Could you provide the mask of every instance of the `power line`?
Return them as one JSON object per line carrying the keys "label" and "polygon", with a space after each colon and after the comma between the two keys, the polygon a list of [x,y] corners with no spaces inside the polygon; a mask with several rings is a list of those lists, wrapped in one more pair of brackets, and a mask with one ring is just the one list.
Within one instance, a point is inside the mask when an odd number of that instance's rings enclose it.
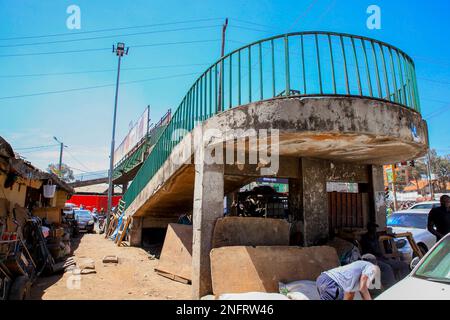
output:
{"label": "power line", "polygon": [[105,48],[98,48],[82,49],[76,50],[56,51],[42,52],[30,53],[14,54],[0,55],[0,58],[7,57],[11,57],[30,56],[44,55],[55,54],[76,53],[89,52],[100,51],[111,50],[111,48],[107,48],[103,47]]}
{"label": "power line", "polygon": [[[89,52],[100,51],[111,50],[111,46],[107,48],[95,48],[75,50],[59,51],[38,52],[30,53],[14,54],[0,55],[0,58],[8,57],[31,56],[42,55],[57,54],[74,53]],[[171,45],[186,44],[203,43],[220,41],[217,39],[208,39],[206,40],[196,40],[188,41],[168,42],[148,44],[138,45],[134,46],[130,46],[130,48],[136,48],[151,47]]]}
{"label": "power line", "polygon": [[311,10],[314,6],[316,4],[317,0],[313,0],[305,11],[302,12],[299,16],[289,27],[287,31],[291,31],[289,30],[298,23],[302,18],[306,17]]}
{"label": "power line", "polygon": [[0,41],[11,40],[27,39],[40,38],[52,37],[65,36],[76,36],[82,34],[88,34],[102,32],[113,31],[133,29],[153,27],[160,26],[172,25],[181,24],[212,21],[218,20],[222,20],[224,18],[207,18],[205,19],[200,19],[180,21],[154,24],[142,25],[123,27],[110,28],[93,30],[89,31],[84,31],[67,33],[47,34],[43,35],[25,36],[5,38],[0,38]]}
{"label": "power line", "polygon": [[234,18],[230,18],[230,20],[233,20],[239,22],[248,24],[257,26],[266,27],[272,29],[275,27],[273,26],[267,25],[253,22],[246,20],[238,19]]}
{"label": "power line", "polygon": [[[0,100],[4,100],[11,99],[29,97],[46,95],[72,92],[89,90],[108,87],[115,86],[115,84],[106,84],[104,85],[91,86],[87,87],[73,88],[62,90],[42,92],[27,94],[11,96],[6,96],[0,97]],[[138,83],[150,81],[168,79],[194,75],[198,75],[198,71],[197,73],[192,73],[175,75],[144,79],[131,81],[122,82],[119,84],[124,85]]]}
{"label": "power line", "polygon": [[106,35],[86,38],[74,39],[59,40],[42,42],[28,43],[17,44],[9,45],[0,45],[0,48],[5,47],[16,47],[31,46],[47,44],[69,43],[72,42],[86,41],[102,39],[122,37],[126,37],[139,35],[159,33],[169,32],[173,32],[191,30],[213,28],[220,26],[221,25],[210,25],[208,26],[201,26],[182,28],[163,30],[157,30],[140,32],[124,34]]}
{"label": "power line", "polygon": [[39,149],[48,148],[56,146],[60,146],[58,144],[54,144],[52,145],[38,146],[28,147],[18,148],[14,148],[14,150],[24,150]]}
{"label": "power line", "polygon": [[93,171],[91,169],[86,166],[80,161],[68,150],[66,150],[67,152],[72,158],[73,159],[83,167],[87,170],[89,171]]}
{"label": "power line", "polygon": [[[0,78],[11,78],[32,77],[55,76],[65,75],[80,74],[98,73],[115,72],[117,69],[100,69],[96,70],[74,71],[48,73],[21,74],[11,75],[0,75]],[[122,70],[143,70],[156,69],[173,68],[177,68],[197,66],[201,66],[210,65],[210,63],[198,63],[194,64],[188,64],[166,65],[161,65],[142,67],[134,67],[122,68]]]}
{"label": "power line", "polygon": [[441,84],[450,85],[450,82],[443,81],[427,78],[422,77],[418,77],[418,79],[431,82],[437,83]]}

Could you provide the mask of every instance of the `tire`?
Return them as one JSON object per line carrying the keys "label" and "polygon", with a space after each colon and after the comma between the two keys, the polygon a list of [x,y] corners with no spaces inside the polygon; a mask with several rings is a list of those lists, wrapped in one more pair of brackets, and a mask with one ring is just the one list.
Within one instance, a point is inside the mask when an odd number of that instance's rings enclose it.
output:
{"label": "tire", "polygon": [[28,277],[29,276],[18,276],[13,282],[10,291],[9,296],[9,300],[26,300],[29,296],[31,287],[31,283]]}
{"label": "tire", "polygon": [[[418,243],[417,245],[421,251],[424,256],[427,253],[428,249],[425,244],[421,243]],[[417,256],[413,251],[413,258],[415,258]]]}

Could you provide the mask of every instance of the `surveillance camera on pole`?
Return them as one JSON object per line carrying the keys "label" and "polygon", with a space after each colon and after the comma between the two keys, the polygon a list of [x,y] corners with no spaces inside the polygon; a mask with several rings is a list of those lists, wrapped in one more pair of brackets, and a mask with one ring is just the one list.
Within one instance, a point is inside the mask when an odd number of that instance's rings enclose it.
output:
{"label": "surveillance camera on pole", "polygon": [[110,155],[110,165],[108,179],[109,186],[108,187],[108,206],[106,226],[106,231],[109,226],[112,207],[113,183],[112,178],[113,174],[115,141],[116,116],[117,112],[118,96],[120,73],[121,59],[124,55],[128,55],[129,48],[124,46],[126,45],[120,41],[115,47],[113,44],[113,51],[118,57],[118,67],[116,83],[115,100],[114,110],[113,115],[113,122],[112,135]]}

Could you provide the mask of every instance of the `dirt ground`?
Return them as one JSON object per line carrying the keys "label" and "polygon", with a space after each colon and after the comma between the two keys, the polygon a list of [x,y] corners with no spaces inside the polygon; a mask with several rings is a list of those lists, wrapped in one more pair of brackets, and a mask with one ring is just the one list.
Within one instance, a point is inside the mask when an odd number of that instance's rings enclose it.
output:
{"label": "dirt ground", "polygon": [[[84,300],[107,299],[121,300],[126,299],[191,299],[191,286],[167,279],[155,273],[154,269],[158,264],[158,259],[150,260],[151,255],[141,248],[129,247],[118,247],[112,241],[105,239],[103,234],[85,234],[74,240],[72,245],[73,255],[75,260],[85,257],[94,259],[96,273],[74,276],[71,271],[48,277],[41,277],[33,284],[30,298],[34,300]],[[105,255],[116,255],[119,259],[119,263],[115,265],[111,264],[103,264],[102,260]]]}

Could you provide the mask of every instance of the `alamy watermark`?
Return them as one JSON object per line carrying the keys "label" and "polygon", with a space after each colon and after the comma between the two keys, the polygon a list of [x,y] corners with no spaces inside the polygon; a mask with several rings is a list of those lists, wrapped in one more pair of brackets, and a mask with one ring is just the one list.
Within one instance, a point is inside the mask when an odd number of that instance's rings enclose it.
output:
{"label": "alamy watermark", "polygon": [[81,10],[79,6],[75,5],[71,5],[67,7],[66,12],[69,16],[66,21],[66,25],[69,30],[73,30],[75,29],[77,30],[81,29]]}
{"label": "alamy watermark", "polygon": [[[177,141],[179,136],[184,137],[183,142],[179,147],[184,149],[178,152],[187,156],[183,157],[176,153],[171,160],[176,164],[192,164],[192,160],[197,164],[203,164],[210,165],[214,164],[223,165],[235,165],[242,170],[246,164],[255,165],[262,175],[273,175],[277,173],[279,168],[279,129],[250,129],[246,130],[240,129],[232,129],[224,131],[217,129],[203,129],[200,125],[189,133],[187,130],[181,129],[174,130],[171,137],[172,141]],[[194,154],[193,160],[190,155]]]}
{"label": "alamy watermark", "polygon": [[366,25],[369,30],[373,30],[375,29],[380,30],[381,28],[381,8],[377,5],[371,5],[367,8],[366,13],[370,15],[367,19],[366,21]]}

